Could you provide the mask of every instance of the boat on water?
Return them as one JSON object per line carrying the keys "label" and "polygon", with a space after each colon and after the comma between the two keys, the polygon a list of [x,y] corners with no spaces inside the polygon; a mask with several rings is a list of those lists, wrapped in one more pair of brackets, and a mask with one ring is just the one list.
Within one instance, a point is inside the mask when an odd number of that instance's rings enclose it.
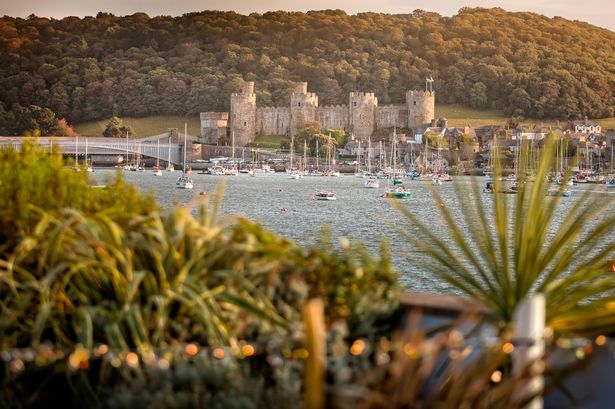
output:
{"label": "boat on water", "polygon": [[334,192],[328,191],[322,191],[317,193],[316,193],[315,197],[317,201],[318,200],[332,201],[336,200],[336,195]]}
{"label": "boat on water", "polygon": [[312,169],[305,175],[310,176],[323,176],[323,173],[321,171]]}
{"label": "boat on water", "polygon": [[390,174],[389,182],[385,191],[382,195],[382,197],[399,199],[406,198],[411,196],[411,192],[405,187],[401,181],[401,179],[397,179],[396,166],[396,143],[397,145],[396,136],[396,128],[394,128],[393,136],[392,149],[392,171]]}
{"label": "boat on water", "polygon": [[183,163],[182,166],[182,174],[176,182],[176,187],[182,189],[193,189],[193,182],[191,178],[186,175],[186,140],[187,128],[187,124],[185,124],[184,141]]}
{"label": "boat on water", "polygon": [[185,175],[181,175],[178,179],[176,183],[177,188],[184,189],[193,189],[193,182],[191,178]]}
{"label": "boat on water", "polygon": [[[517,192],[517,186],[516,181],[505,186],[501,190],[497,191],[498,193],[509,194],[516,194]],[[490,181],[489,182],[488,181],[483,189],[484,194],[485,193],[492,193],[496,192],[494,182]]]}
{"label": "boat on water", "polygon": [[402,185],[398,185],[397,187],[393,188],[389,188],[383,193],[382,197],[391,198],[397,198],[397,199],[410,197],[412,193]]}
{"label": "boat on water", "polygon": [[157,145],[157,150],[156,165],[153,169],[153,175],[156,176],[162,176],[162,172],[159,166],[160,146],[160,142],[158,138]]}
{"label": "boat on water", "polygon": [[548,194],[551,196],[571,197],[571,192],[569,189],[560,187],[558,186],[554,186],[550,188],[549,187]]}
{"label": "boat on water", "polygon": [[371,177],[365,181],[364,186],[366,188],[379,188],[380,185],[378,179],[374,177]]}

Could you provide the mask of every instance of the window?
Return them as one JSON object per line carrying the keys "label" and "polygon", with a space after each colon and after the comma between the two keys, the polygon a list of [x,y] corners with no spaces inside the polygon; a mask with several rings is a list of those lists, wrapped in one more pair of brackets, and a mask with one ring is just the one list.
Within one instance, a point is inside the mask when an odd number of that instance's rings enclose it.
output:
{"label": "window", "polygon": [[356,103],[355,101],[353,106],[357,107],[355,106],[357,106],[357,101]]}
{"label": "window", "polygon": [[247,122],[244,121],[244,126],[247,126]]}
{"label": "window", "polygon": [[418,105],[417,104],[416,101],[413,102],[414,106]]}
{"label": "window", "polygon": [[301,104],[300,101],[299,103],[298,101],[297,106],[299,106],[300,108]]}

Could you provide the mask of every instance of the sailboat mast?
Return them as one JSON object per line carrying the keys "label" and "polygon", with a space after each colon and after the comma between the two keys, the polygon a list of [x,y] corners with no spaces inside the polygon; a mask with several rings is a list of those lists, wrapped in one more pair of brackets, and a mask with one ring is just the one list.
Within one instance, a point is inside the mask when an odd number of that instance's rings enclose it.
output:
{"label": "sailboat mast", "polygon": [[368,146],[367,159],[367,163],[368,173],[372,174],[371,173],[371,137],[368,137]]}
{"label": "sailboat mast", "polygon": [[184,142],[183,162],[182,169],[182,175],[185,174],[185,167],[186,157],[186,153],[187,129],[187,123],[185,123]]}
{"label": "sailboat mast", "polygon": [[291,173],[293,169],[293,159],[294,141],[294,136],[291,135],[290,153],[290,169]]}
{"label": "sailboat mast", "polygon": [[76,135],[75,153],[75,158],[76,166],[78,166],[78,135]]}

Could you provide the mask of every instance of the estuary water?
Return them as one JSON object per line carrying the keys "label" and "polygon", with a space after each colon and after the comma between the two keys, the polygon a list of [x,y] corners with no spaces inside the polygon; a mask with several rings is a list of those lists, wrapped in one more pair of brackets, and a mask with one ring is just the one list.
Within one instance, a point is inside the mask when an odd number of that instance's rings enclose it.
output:
{"label": "estuary water", "polygon": [[[447,286],[421,268],[417,262],[426,257],[406,240],[403,233],[413,236],[419,232],[388,200],[380,196],[386,186],[387,180],[380,180],[380,189],[369,189],[364,187],[364,179],[349,175],[337,177],[305,177],[299,180],[289,179],[285,173],[265,174],[254,177],[244,174],[233,176],[219,176],[191,173],[195,188],[191,190],[176,189],[175,183],[181,172],[163,172],[161,177],[154,176],[150,168],[142,172],[123,172],[126,180],[136,184],[142,191],[154,193],[162,206],[167,209],[174,205],[189,206],[202,197],[201,192],[212,195],[217,187],[224,185],[224,192],[221,210],[224,215],[242,215],[263,225],[268,229],[306,246],[313,244],[321,237],[323,225],[329,227],[335,246],[343,236],[353,242],[361,241],[372,254],[377,255],[383,239],[387,241],[396,268],[400,273],[400,281],[409,290],[432,292],[446,291]],[[404,180],[404,185],[413,192],[412,197],[399,200],[437,233],[444,233],[442,218],[437,206],[444,205],[453,213],[454,217],[462,218],[455,185],[459,188],[470,187],[472,177],[455,177],[453,182],[445,182],[437,188],[442,197],[442,203],[436,204],[431,192],[431,182]],[[581,185],[571,187],[572,197],[562,199],[559,210],[564,214],[573,201],[575,195],[588,188],[599,188],[595,185]],[[104,184],[107,177],[119,171],[115,169],[96,169],[94,173],[97,183]],[[337,197],[336,201],[318,201],[313,196],[320,191],[334,191]],[[480,197],[488,209],[492,200],[492,195],[484,194]],[[482,188],[485,178],[478,178]],[[512,198],[516,195],[505,195]]]}

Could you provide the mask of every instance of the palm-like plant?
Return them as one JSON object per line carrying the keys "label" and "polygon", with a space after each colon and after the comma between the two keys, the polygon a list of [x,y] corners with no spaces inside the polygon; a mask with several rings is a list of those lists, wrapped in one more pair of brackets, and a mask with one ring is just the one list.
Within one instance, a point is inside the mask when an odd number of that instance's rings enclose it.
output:
{"label": "palm-like plant", "polygon": [[[454,217],[450,209],[445,206],[436,188],[431,190],[445,227],[441,232],[437,232],[414,214],[410,208],[395,205],[419,231],[416,236],[404,233],[406,237],[428,255],[429,262],[423,262],[424,267],[460,291],[485,305],[502,326],[509,324],[518,303],[531,293],[544,293],[547,300],[547,324],[556,331],[579,334],[591,334],[615,331],[615,303],[613,299],[615,284],[615,274],[611,272],[615,247],[615,215],[612,211],[612,197],[594,189],[584,191],[572,202],[564,213],[561,205],[563,186],[553,195],[548,195],[549,184],[548,177],[554,166],[555,143],[553,135],[548,135],[538,164],[534,182],[522,177],[519,181],[518,192],[515,196],[498,193],[487,196],[482,194],[475,178],[469,190],[456,185],[456,193],[463,215],[462,219]],[[501,166],[495,161],[495,192],[501,191]],[[527,169],[528,155],[524,154],[525,147],[521,148],[519,169]]]}

